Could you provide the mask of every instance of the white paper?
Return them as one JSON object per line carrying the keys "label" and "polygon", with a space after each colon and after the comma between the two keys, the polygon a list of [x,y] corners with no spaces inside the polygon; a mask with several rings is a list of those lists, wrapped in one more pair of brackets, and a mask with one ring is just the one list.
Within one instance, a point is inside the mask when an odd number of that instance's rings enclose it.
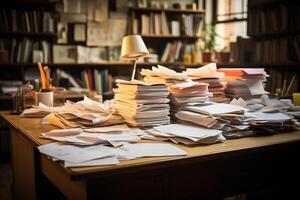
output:
{"label": "white paper", "polygon": [[68,161],[74,163],[78,163],[86,161],[110,156],[114,156],[115,155],[108,150],[110,149],[103,145],[98,145],[86,147],[80,147],[72,145],[68,145],[59,143],[49,143],[51,144],[42,145],[38,147],[38,150],[42,153],[61,160]]}
{"label": "white paper", "polygon": [[236,105],[227,104],[221,103],[213,103],[215,104],[204,106],[198,106],[200,107],[192,106],[186,106],[185,109],[209,115],[216,115],[230,113],[240,112],[244,112],[246,109],[240,106]]}
{"label": "white paper", "polygon": [[165,133],[170,134],[175,136],[186,137],[191,137],[199,139],[202,139],[206,137],[212,136],[216,136],[222,133],[222,131],[218,130],[211,129],[199,127],[200,126],[194,126],[182,124],[171,124],[167,125],[162,125],[154,127],[154,129],[161,132],[161,133]]}
{"label": "white paper", "polygon": [[158,143],[139,143],[137,144],[124,144],[122,148],[130,152],[136,157],[146,157],[165,156],[179,156],[186,155],[187,153],[177,147],[170,144]]}
{"label": "white paper", "polygon": [[252,120],[259,121],[266,121],[270,122],[279,121],[284,121],[292,119],[287,115],[282,113],[270,113],[254,112],[250,113],[250,112],[245,114],[245,121],[254,121]]}
{"label": "white paper", "polygon": [[92,160],[91,160],[79,163],[73,163],[66,161],[65,160],[64,165],[66,168],[71,167],[82,167],[93,166],[110,165],[114,165],[119,163],[119,160],[114,156],[110,156],[112,157],[108,157]]}

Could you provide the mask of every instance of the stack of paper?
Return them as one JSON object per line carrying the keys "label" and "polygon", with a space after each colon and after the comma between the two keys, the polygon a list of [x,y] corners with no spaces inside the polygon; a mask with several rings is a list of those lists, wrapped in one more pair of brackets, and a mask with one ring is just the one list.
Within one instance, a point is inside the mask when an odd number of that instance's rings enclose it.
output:
{"label": "stack of paper", "polygon": [[135,126],[149,126],[162,124],[166,124],[170,123],[169,110],[169,99],[167,98],[169,94],[168,87],[164,84],[148,84],[141,81],[134,80],[130,81],[116,80],[118,88],[114,89],[115,97],[115,106],[117,113],[123,117],[128,124]]}
{"label": "stack of paper", "polygon": [[258,134],[280,133],[281,132],[295,130],[299,127],[299,123],[296,120],[285,114],[277,112],[278,113],[269,113],[255,112],[249,113],[251,112],[247,113],[246,113],[244,122],[249,122],[249,123],[252,129]]}
{"label": "stack of paper", "polygon": [[175,72],[177,71],[172,70],[160,65],[159,65],[156,67],[153,66],[151,70],[147,69],[143,69],[141,70],[141,74],[144,78],[144,82],[149,83],[154,83],[156,84],[160,83],[169,85],[172,84],[189,80],[188,76],[186,74]]}
{"label": "stack of paper", "polygon": [[104,126],[122,123],[125,121],[122,118],[114,113],[114,108],[113,101],[107,101],[103,103],[103,104],[90,99],[85,96],[83,100],[75,103],[67,101],[64,106],[60,107],[47,107],[41,104],[37,107],[26,110],[21,115],[25,117],[39,116],[43,116],[48,113],[42,120],[42,124],[51,124],[57,126],[61,128],[89,127],[98,126]]}
{"label": "stack of paper", "polygon": [[248,123],[243,124],[244,114],[246,111],[246,109],[238,105],[234,105],[221,103],[212,103],[208,104],[203,104],[191,105],[183,106],[179,112],[175,116],[182,121],[192,123],[201,127],[212,129],[216,129],[222,131],[225,137],[228,135],[233,133],[238,134],[245,132],[245,134],[248,134],[249,127]]}
{"label": "stack of paper", "polygon": [[44,117],[49,114],[54,112],[58,112],[62,109],[61,105],[60,107],[52,107],[45,105],[41,103],[40,102],[38,106],[34,106],[31,108],[27,109],[22,112],[21,116],[31,118],[37,118]]}
{"label": "stack of paper", "polygon": [[169,85],[170,96],[171,102],[171,114],[172,118],[176,118],[174,116],[180,108],[182,106],[189,104],[193,104],[197,103],[201,104],[209,100],[212,94],[208,92],[208,83],[200,83],[190,80],[186,74],[180,73],[175,72],[175,71],[162,66],[158,65],[158,67],[152,67],[152,70],[148,70],[143,69],[141,73],[144,77],[144,82],[155,83],[165,83]]}
{"label": "stack of paper", "polygon": [[163,125],[157,126],[152,129],[147,131],[150,134],[146,135],[141,136],[145,139],[158,140],[169,140],[177,144],[178,143],[182,143],[186,145],[206,144],[210,144],[220,142],[226,139],[221,135],[222,131],[218,130],[203,128],[196,126],[185,124],[171,124],[169,125]]}
{"label": "stack of paper", "polygon": [[53,161],[63,161],[65,167],[79,167],[92,166],[109,165],[113,165],[118,164],[120,160],[125,160],[134,159],[142,157],[174,156],[183,156],[187,153],[177,147],[170,144],[156,143],[142,143],[136,144],[124,143],[118,148],[103,146],[105,145],[97,145],[85,147],[83,146],[77,146],[59,143],[51,143],[45,145],[39,146],[38,149],[41,153],[45,154],[51,157]]}
{"label": "stack of paper", "polygon": [[92,128],[87,128],[83,129],[79,128],[63,129],[55,129],[45,133],[41,133],[42,137],[49,139],[66,143],[74,144],[79,145],[86,145],[105,144],[109,144],[115,146],[120,146],[120,142],[136,142],[140,140],[141,135],[146,134],[142,130],[135,128],[134,129],[130,128],[125,125],[115,125],[111,126]]}
{"label": "stack of paper", "polygon": [[210,91],[213,95],[214,96],[210,97],[210,101],[215,102],[219,102],[221,103],[226,101],[224,90],[225,88],[225,82],[223,81],[224,75],[225,74],[221,72],[217,72],[217,67],[215,63],[211,63],[209,64],[199,68],[187,68],[185,72],[184,73],[188,75],[188,77],[194,81],[202,83],[206,83],[209,84],[208,87],[209,93]]}
{"label": "stack of paper", "polygon": [[176,106],[181,106],[185,105],[189,103],[203,103],[209,100],[209,99],[212,95],[208,90],[208,84],[204,83],[200,83],[192,81],[186,81],[188,82],[183,82],[174,84],[169,86],[169,88],[171,96],[172,103]]}
{"label": "stack of paper", "polygon": [[225,73],[225,81],[227,82],[225,92],[227,97],[231,97],[233,98],[238,97],[242,97],[245,99],[250,99],[256,97],[258,97],[264,94],[268,94],[268,92],[266,92],[264,88],[264,84],[266,81],[268,76],[264,69],[265,68],[221,68],[223,69],[219,69],[219,71]]}

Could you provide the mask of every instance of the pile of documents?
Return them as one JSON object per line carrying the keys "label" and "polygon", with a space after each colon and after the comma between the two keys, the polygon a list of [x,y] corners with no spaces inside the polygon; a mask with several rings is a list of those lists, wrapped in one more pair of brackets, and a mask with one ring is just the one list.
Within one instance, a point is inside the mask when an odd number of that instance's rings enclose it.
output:
{"label": "pile of documents", "polygon": [[209,92],[213,94],[212,98],[211,96],[209,101],[222,103],[226,101],[224,90],[225,88],[225,83],[223,80],[224,76],[224,72],[217,72],[217,67],[215,63],[211,63],[209,64],[199,68],[187,68],[183,73],[187,74],[189,78],[193,80],[194,81],[201,83],[205,83],[209,84],[208,87]]}
{"label": "pile of documents", "polygon": [[158,67],[152,67],[152,70],[146,69],[142,69],[141,73],[144,77],[144,81],[150,83],[166,83],[169,87],[171,103],[171,113],[172,119],[175,114],[180,108],[180,107],[188,104],[192,104],[199,103],[201,104],[209,100],[212,94],[208,92],[208,83],[200,83],[190,80],[186,74],[180,73],[162,66],[158,65]]}
{"label": "pile of documents", "polygon": [[113,90],[115,94],[115,108],[118,114],[124,118],[126,122],[133,126],[150,126],[170,123],[169,110],[170,110],[168,97],[169,93],[168,88],[165,84],[153,84],[135,80],[129,81],[120,80],[116,80],[118,88],[116,88]]}
{"label": "pile of documents", "polygon": [[256,134],[271,134],[278,133],[286,131],[296,130],[299,126],[299,124],[296,120],[285,114],[277,112],[275,113],[251,112],[245,114],[245,117],[244,122],[249,122],[250,127],[254,130]]}
{"label": "pile of documents", "polygon": [[40,134],[45,138],[50,139],[61,142],[77,145],[87,145],[104,144],[108,144],[114,146],[119,146],[121,142],[136,142],[140,140],[140,135],[145,134],[142,130],[135,128],[130,128],[126,125],[115,125],[103,127],[89,128],[83,128],[85,129],[80,128],[60,129],[54,129],[48,132]]}
{"label": "pile of documents", "polygon": [[40,105],[24,111],[20,116],[29,117],[38,117],[45,116],[42,120],[42,124],[51,124],[63,128],[91,127],[104,126],[123,123],[124,121],[120,116],[115,114],[114,109],[113,101],[107,101],[103,103],[103,104],[88,98],[85,95],[84,100],[74,103],[70,101],[67,101],[64,106],[58,107],[48,107],[44,105],[40,104]]}
{"label": "pile of documents", "polygon": [[153,140],[164,141],[169,140],[177,144],[180,143],[187,145],[207,144],[211,144],[224,141],[225,139],[222,134],[222,131],[213,129],[204,128],[197,126],[186,124],[168,124],[170,125],[165,125],[155,126],[153,129],[147,130],[148,134],[146,135],[142,135],[143,140],[144,139],[148,139]]}
{"label": "pile of documents", "polygon": [[142,157],[148,157],[171,156],[182,156],[186,155],[186,152],[173,145],[169,144],[157,143],[137,143],[133,144],[129,143],[122,143],[122,146],[118,147],[118,148],[106,146],[102,144],[95,145],[91,146],[78,146],[67,144],[55,142],[48,144],[39,146],[38,149],[40,152],[51,157],[54,162],[63,161],[65,167],[83,167],[90,166],[113,165],[118,164],[122,160],[127,160],[136,159]]}
{"label": "pile of documents", "polygon": [[153,83],[158,84],[158,83],[170,85],[181,82],[188,81],[189,79],[187,75],[182,73],[179,73],[166,67],[159,65],[156,67],[153,66],[151,70],[147,69],[143,69],[141,70],[141,74],[144,78],[144,82],[149,83]]}
{"label": "pile of documents", "polygon": [[225,91],[227,97],[235,98],[237,97],[241,97],[245,99],[249,99],[259,97],[264,94],[268,94],[268,92],[264,90],[265,83],[267,79],[266,79],[268,76],[264,69],[265,68],[222,68],[218,71],[225,73],[226,88]]}

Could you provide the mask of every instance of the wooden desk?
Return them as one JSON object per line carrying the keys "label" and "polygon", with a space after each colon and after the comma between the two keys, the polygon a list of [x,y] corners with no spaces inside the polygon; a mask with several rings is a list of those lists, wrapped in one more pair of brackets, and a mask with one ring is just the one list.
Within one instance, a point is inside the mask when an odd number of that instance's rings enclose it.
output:
{"label": "wooden desk", "polygon": [[109,166],[65,169],[61,163],[53,162],[46,156],[39,153],[35,148],[39,145],[49,143],[50,140],[39,138],[40,133],[55,128],[51,126],[40,125],[40,119],[23,118],[3,113],[2,117],[10,124],[13,172],[14,182],[14,199],[36,199],[48,194],[49,190],[43,189],[40,183],[41,176],[45,176],[69,199],[81,199],[120,198],[133,199],[137,198],[156,199],[170,199],[179,198],[190,199],[194,198],[213,199],[218,199],[235,194],[246,193],[255,198],[262,191],[268,191],[276,197],[297,194],[297,190],[293,188],[292,180],[299,180],[299,165],[295,162],[299,161],[300,141],[300,131],[269,136],[247,138],[232,140],[213,145],[189,147],[177,145],[187,152],[188,156],[178,157],[167,157],[143,158],[127,161],[122,161],[119,165]]}

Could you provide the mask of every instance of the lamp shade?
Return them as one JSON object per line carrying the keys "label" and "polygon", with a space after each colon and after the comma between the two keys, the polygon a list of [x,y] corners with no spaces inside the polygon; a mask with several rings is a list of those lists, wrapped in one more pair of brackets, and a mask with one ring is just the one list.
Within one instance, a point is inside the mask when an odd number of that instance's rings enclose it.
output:
{"label": "lamp shade", "polygon": [[128,35],[123,38],[122,43],[121,54],[121,58],[127,60],[134,60],[141,57],[147,56],[149,53],[140,35]]}

